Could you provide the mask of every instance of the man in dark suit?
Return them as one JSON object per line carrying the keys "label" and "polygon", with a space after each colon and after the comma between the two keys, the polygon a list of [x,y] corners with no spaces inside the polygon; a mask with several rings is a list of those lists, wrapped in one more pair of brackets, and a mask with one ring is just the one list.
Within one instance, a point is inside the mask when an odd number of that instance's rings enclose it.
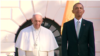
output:
{"label": "man in dark suit", "polygon": [[76,3],[73,7],[72,13],[73,12],[75,16],[75,18],[68,22],[64,23],[64,25],[62,35],[62,56],[95,56],[95,51],[94,36],[94,32],[93,23],[82,18],[82,16],[84,12],[84,8],[82,4],[80,3]]}

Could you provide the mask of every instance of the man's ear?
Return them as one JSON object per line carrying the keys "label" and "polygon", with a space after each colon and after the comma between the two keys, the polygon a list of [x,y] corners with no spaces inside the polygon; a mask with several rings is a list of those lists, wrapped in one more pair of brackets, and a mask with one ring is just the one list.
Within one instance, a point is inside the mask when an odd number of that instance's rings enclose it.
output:
{"label": "man's ear", "polygon": [[72,10],[72,13],[74,13],[74,10]]}
{"label": "man's ear", "polygon": [[33,19],[31,17],[31,22],[33,22]]}
{"label": "man's ear", "polygon": [[43,22],[43,18],[41,23],[42,25]]}
{"label": "man's ear", "polygon": [[83,14],[85,11],[84,9],[84,11]]}
{"label": "man's ear", "polygon": [[43,18],[42,21],[43,23]]}

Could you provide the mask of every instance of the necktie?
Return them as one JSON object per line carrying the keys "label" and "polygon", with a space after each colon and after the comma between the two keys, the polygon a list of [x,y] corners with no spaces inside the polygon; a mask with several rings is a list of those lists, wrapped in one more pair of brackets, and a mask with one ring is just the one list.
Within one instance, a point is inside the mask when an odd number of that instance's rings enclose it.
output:
{"label": "necktie", "polygon": [[78,39],[79,38],[79,34],[80,28],[80,21],[77,21],[77,27],[76,30]]}

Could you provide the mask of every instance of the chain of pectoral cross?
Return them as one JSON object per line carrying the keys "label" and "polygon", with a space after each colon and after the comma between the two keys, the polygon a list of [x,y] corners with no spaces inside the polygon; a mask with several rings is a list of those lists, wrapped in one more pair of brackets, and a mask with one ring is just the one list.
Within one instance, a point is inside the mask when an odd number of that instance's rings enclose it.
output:
{"label": "chain of pectoral cross", "polygon": [[[37,46],[36,42],[39,36],[41,29],[41,27],[39,31],[39,32],[36,38],[36,41],[34,37],[34,46]],[[32,33],[34,34],[32,34],[35,38],[35,34],[33,32],[33,27],[32,29]]]}

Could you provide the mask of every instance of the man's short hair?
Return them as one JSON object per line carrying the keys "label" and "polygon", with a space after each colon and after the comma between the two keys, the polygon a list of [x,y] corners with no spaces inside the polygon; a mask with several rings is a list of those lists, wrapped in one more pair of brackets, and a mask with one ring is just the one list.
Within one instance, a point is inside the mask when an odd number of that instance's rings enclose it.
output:
{"label": "man's short hair", "polygon": [[78,2],[79,3],[74,4],[73,8],[74,10],[74,8],[77,4],[81,4],[83,8],[84,8],[83,4]]}

